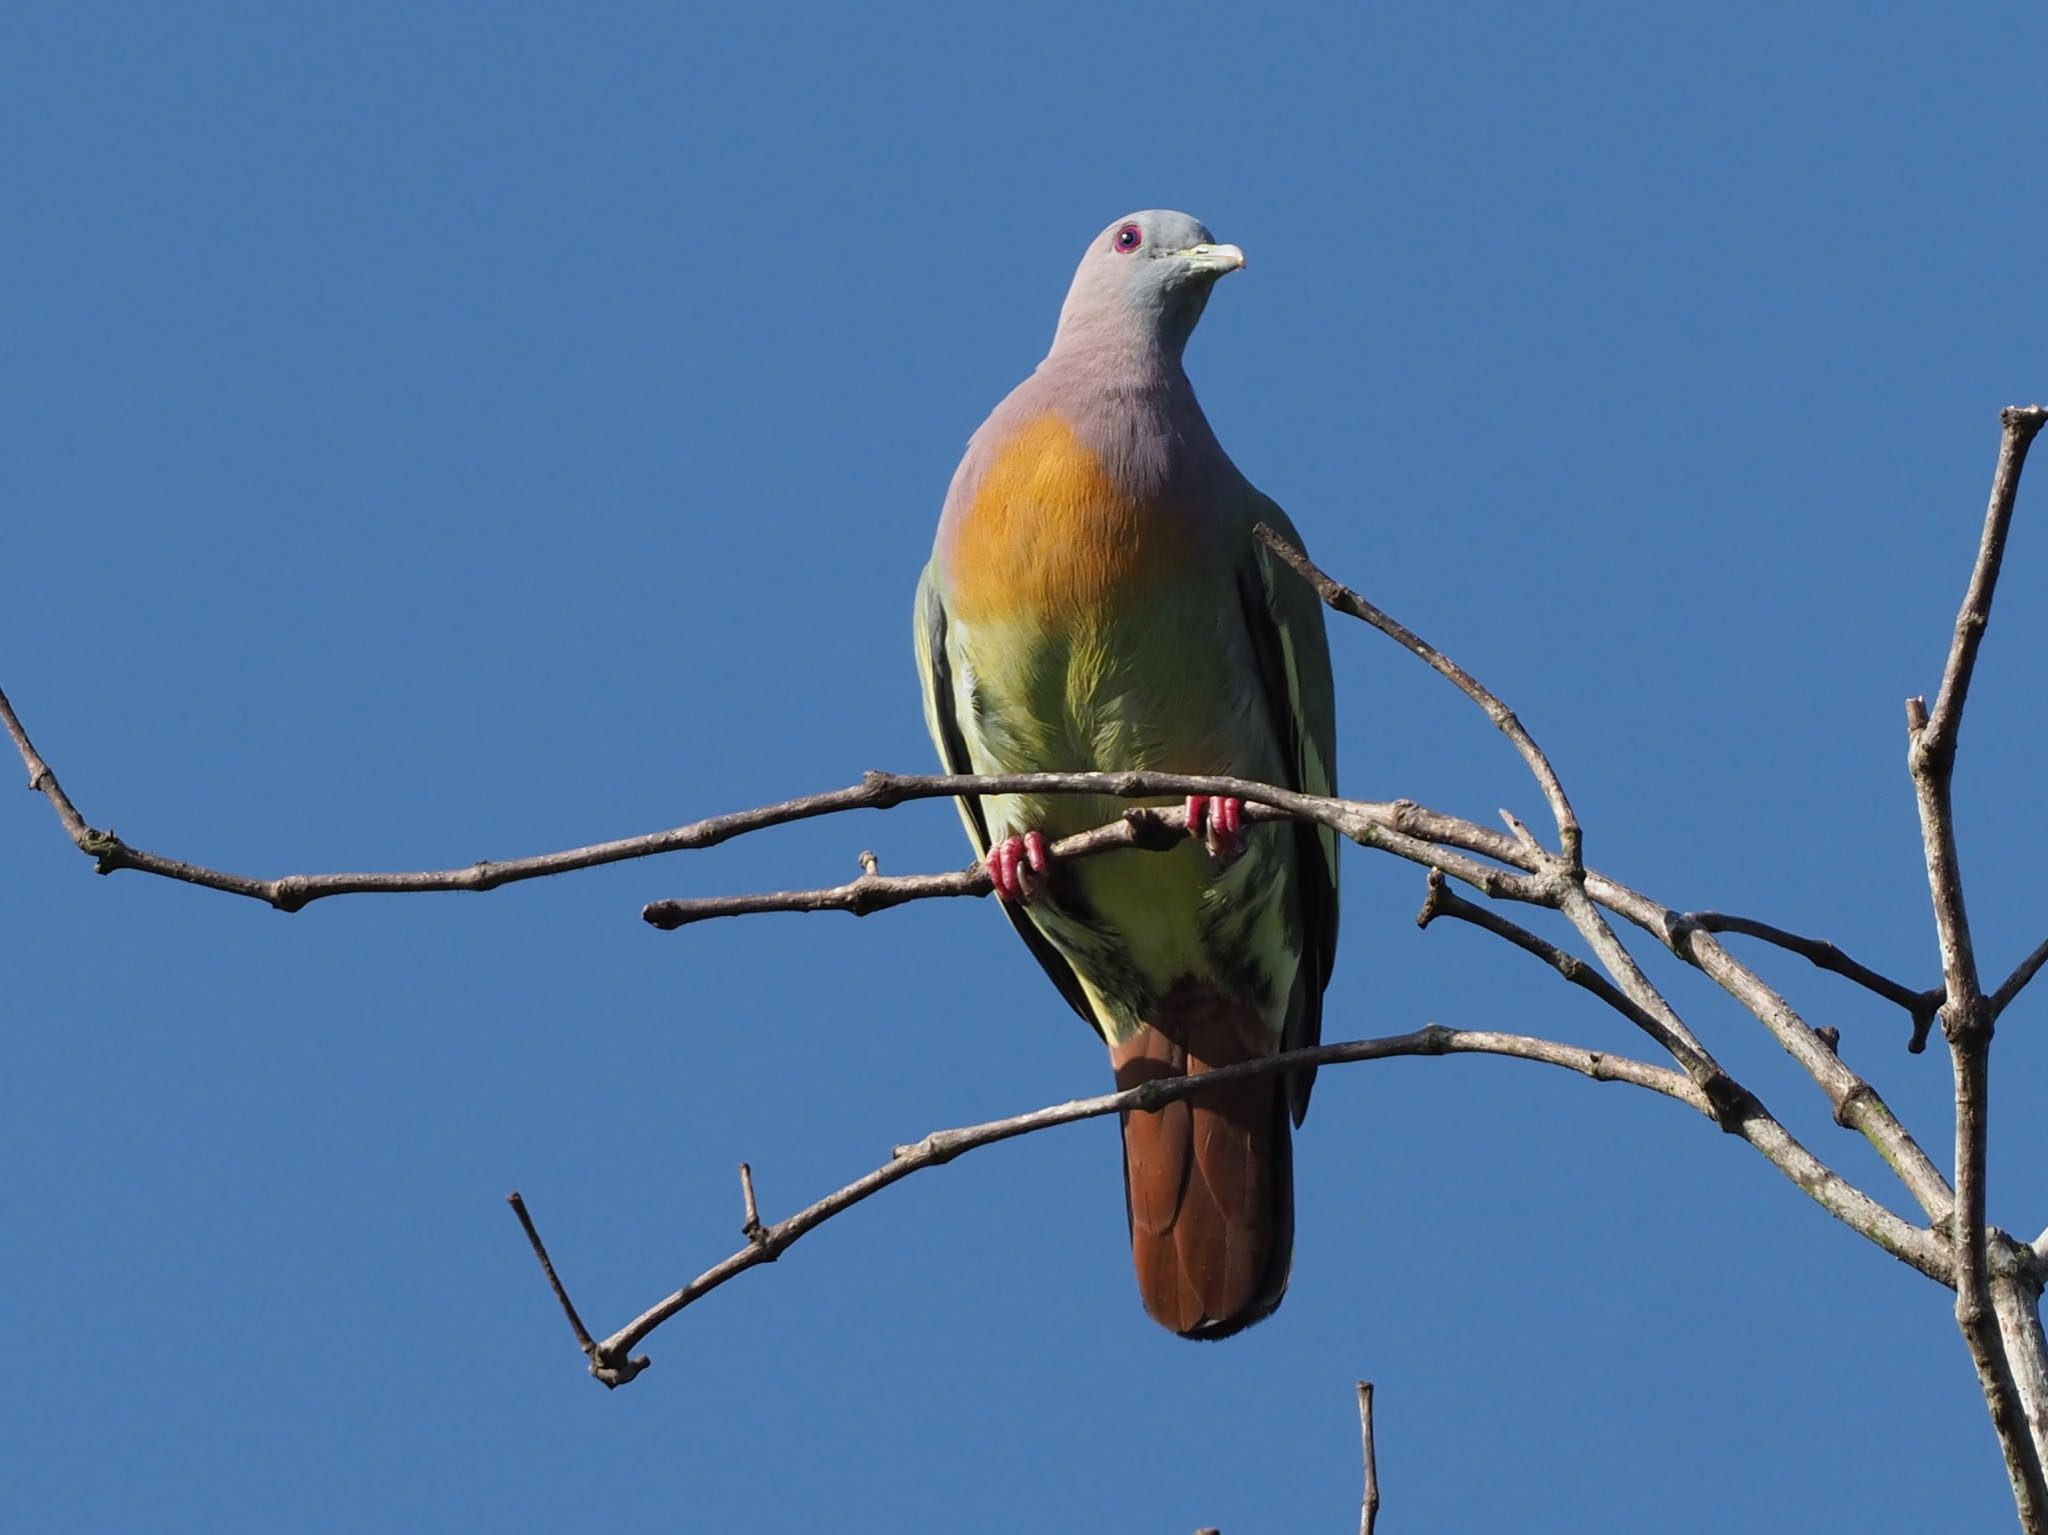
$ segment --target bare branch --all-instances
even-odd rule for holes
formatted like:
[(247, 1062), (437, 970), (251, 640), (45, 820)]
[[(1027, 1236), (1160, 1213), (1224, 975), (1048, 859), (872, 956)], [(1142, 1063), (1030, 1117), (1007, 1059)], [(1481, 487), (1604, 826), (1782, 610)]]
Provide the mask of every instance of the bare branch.
[[(1718, 1074), (1704, 1083), (1691, 1076), (1711, 1105), (1712, 1116), (1725, 1130), (1747, 1141), (1811, 1198), (1889, 1252), (1943, 1282), (1952, 1283), (1945, 1253), (1938, 1257), (1921, 1241), (1929, 1234), (1885, 1212), (1887, 1219), (1872, 1219), (1875, 1202), (1836, 1175), (1796, 1141), (1754, 1093), (1717, 1068)], [(1428, 895), (1417, 921), (1422, 926), (1436, 916), (1454, 916), (1490, 931), (1548, 964), (1601, 999), (1663, 1043), (1663, 1026), (1648, 1012), (1580, 960), (1499, 915), (1465, 901), (1444, 886), (1441, 874), (1431, 871)], [(1933, 1270), (1924, 1265), (1930, 1258), (1937, 1263)]]
[[(933, 1133), (896, 1150), (890, 1161), (784, 1220), (760, 1227), (741, 1248), (650, 1308), (591, 1350), (591, 1372), (608, 1384), (622, 1384), (646, 1364), (630, 1353), (655, 1328), (740, 1274), (771, 1261), (814, 1228), (915, 1172), (942, 1164), (979, 1147), (1060, 1125), (1128, 1110), (1147, 1111), (1241, 1078), (1309, 1066), (1319, 1067), (1405, 1056), (1498, 1055), (1556, 1066), (1602, 1081), (1625, 1082), (1682, 1102), (1708, 1118), (1714, 1117), (1714, 1105), (1685, 1074), (1645, 1062), (1529, 1036), (1429, 1026), (1412, 1033), (1299, 1050), (1190, 1077), (1156, 1079), (1125, 1091), (1055, 1105), (1001, 1120)], [(1947, 1252), (1929, 1231), (1913, 1226), (1839, 1178), (1759, 1109), (1759, 1118), (1736, 1129), (1824, 1208), (1903, 1261), (1939, 1282), (1949, 1283)]]
[(1366, 622), (1414, 654), (1464, 692), (1514, 744), (1541, 789), (1556, 823), (1565, 864), (1574, 869), (1582, 866), (1581, 829), (1563, 787), (1550, 762), (1511, 709), (1460, 666), (1350, 588), (1334, 580), (1311, 561), (1305, 553), (1263, 522), (1255, 527), (1255, 535), (1315, 589), (1324, 602), (1333, 609)]
[(646, 1356), (600, 1363), (597, 1344), (589, 1334), (556, 1271), (521, 1194), (514, 1190), (506, 1197), (527, 1238), (554, 1295), (565, 1315), (582, 1351), (589, 1360), (591, 1373), (609, 1387), (616, 1387), (632, 1379), (651, 1362)]
[(1950, 1046), (1955, 1086), (1955, 1200), (1950, 1236), (1956, 1255), (1956, 1319), (1972, 1357), (2006, 1461), (2022, 1524), (2029, 1529), (2048, 1529), (2048, 1483), (2039, 1446), (2029, 1424), (1991, 1289), (1986, 1213), (1989, 1057), (1996, 1016), (1995, 1000), (1984, 996), (1968, 920), (1952, 807), (1952, 780), (1961, 722), (1977, 654), (1986, 630), (2027, 449), (2048, 418), (2048, 407), (2013, 408), (2003, 411), (2001, 443), (1977, 558), (1960, 608), (1936, 703), (1930, 712), (1920, 698), (1907, 701), (1910, 768), (1944, 978), (1943, 1029)]
[[(1225, 794), (1287, 812), (1285, 818), (1315, 820), (1354, 840), (1372, 841), (1379, 823), (1397, 828), (1403, 801), (1386, 806), (1299, 794), (1284, 788), (1226, 776), (1134, 772), (972, 775), (866, 773), (857, 785), (699, 820), (672, 829), (546, 853), (436, 870), (302, 874), (262, 878), (217, 870), (134, 847), (110, 831), (90, 827), (64, 792), (55, 774), (37, 751), (10, 703), (0, 693), (0, 716), (30, 773), (30, 786), (48, 797), (68, 836), (106, 874), (127, 868), (261, 901), (291, 913), (317, 900), (345, 894), (404, 894), (453, 891), (483, 892), (517, 882), (679, 851), (711, 847), (755, 831), (852, 810), (884, 810), (909, 801), (993, 793), (1071, 794), (1130, 799), (1182, 797), (1191, 794)], [(1473, 826), (1483, 850), (1512, 844), (1498, 833)], [(1501, 873), (1473, 866), (1468, 875), (1477, 882)], [(749, 909), (827, 909), (763, 907)]]
[(1715, 911), (1685, 912), (1681, 921), (1712, 933), (1733, 933), (1755, 938), (1804, 957), (1817, 967), (1850, 980), (1908, 1012), (1914, 1026), (1907, 1049), (1914, 1054), (1924, 1051), (1926, 1039), (1938, 1014), (1944, 993), (1940, 987), (1917, 992), (1857, 961), (1831, 941), (1808, 937), (1753, 919)]
[(1824, 1092), (1837, 1122), (1862, 1134), (1895, 1172), (1930, 1218), (1947, 1220), (1954, 1197), (1946, 1178), (1898, 1120), (1877, 1090), (1842, 1059), (1775, 989), (1731, 955), (1713, 934), (1686, 922), (1681, 914), (1593, 870), (1585, 878), (1589, 898), (1655, 936), (1676, 955), (1702, 971), (1763, 1024)]
[[(883, 876), (863, 866), (863, 874), (839, 887), (655, 901), (643, 908), (643, 919), (659, 929), (670, 930), (709, 919), (774, 912), (845, 911), (859, 917), (921, 899), (987, 895), (994, 886), (986, 868), (980, 864), (945, 874)], [(1049, 850), (1053, 858), (1065, 862), (1118, 850), (1168, 851), (1186, 841), (1186, 809), (1140, 806), (1127, 810), (1119, 820), (1055, 842)], [(1254, 803), (1244, 807), (1245, 824), (1296, 819), (1287, 813)]]
[(55, 774), (37, 752), (4, 691), (0, 691), (0, 719), (18, 750), (27, 769), (31, 791), (41, 793), (48, 799), (66, 832), (82, 850), (94, 851), (86, 845), (99, 835), (88, 827), (62, 788)]
[(1990, 999), (1990, 1009), (1994, 1023), (2048, 962), (2048, 939), (2044, 939), (2016, 968)]
[(1426, 878), (1426, 897), (1415, 919), (1417, 926), (1426, 929), (1438, 917), (1454, 918), (1488, 931), (1545, 962), (1571, 982), (1587, 990), (1645, 1032), (1669, 1052), (1681, 1048), (1660, 1022), (1630, 999), (1591, 965), (1495, 912), (1464, 899), (1449, 888), (1441, 871), (1432, 868)]
[(1582, 934), (1619, 988), (1662, 1027), (1672, 1039), (1671, 1051), (1695, 1082), (1721, 1103), (1724, 1093), (1733, 1088), (1733, 1081), (1648, 978), (1587, 893), (1581, 876), (1559, 878), (1555, 883), (1555, 905)]
[(1359, 1528), (1361, 1535), (1373, 1535), (1380, 1502), (1380, 1495), (1376, 1472), (1376, 1460), (1373, 1425), (1373, 1384), (1366, 1381), (1359, 1381), (1356, 1388), (1361, 1430), (1363, 1474), (1364, 1479)]
[(2006, 408), (2001, 414), (2002, 440), (1977, 558), (1957, 619), (1950, 650), (1933, 710), (1915, 745), (1915, 752), (1943, 770), (1953, 761), (1964, 707), (1978, 651), (1986, 630), (2022, 471), (2031, 442), (2048, 421), (2048, 405)]

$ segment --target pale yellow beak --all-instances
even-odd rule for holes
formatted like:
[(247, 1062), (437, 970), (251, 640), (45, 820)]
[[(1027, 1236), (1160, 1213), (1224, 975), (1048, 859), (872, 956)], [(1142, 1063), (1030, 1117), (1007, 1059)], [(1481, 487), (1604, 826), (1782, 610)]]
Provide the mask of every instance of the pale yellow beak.
[(1195, 272), (1222, 275), (1241, 269), (1246, 265), (1245, 255), (1238, 246), (1227, 244), (1198, 244), (1180, 253)]

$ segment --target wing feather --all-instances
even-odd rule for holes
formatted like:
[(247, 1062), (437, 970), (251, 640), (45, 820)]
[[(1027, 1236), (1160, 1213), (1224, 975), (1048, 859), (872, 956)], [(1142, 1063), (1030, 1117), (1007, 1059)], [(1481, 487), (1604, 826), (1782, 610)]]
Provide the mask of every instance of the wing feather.
[[(1260, 679), (1288, 775), (1283, 786), (1308, 794), (1329, 795), (1336, 793), (1335, 701), (1322, 606), (1317, 595), (1258, 540), (1248, 539), (1247, 561), (1241, 572), (1240, 593)], [(1294, 828), (1301, 955), (1283, 1039), (1284, 1049), (1305, 1048), (1321, 1042), (1322, 993), (1332, 973), (1338, 928), (1339, 835), (1324, 827), (1299, 822)], [(1309, 1071), (1290, 1074), (1290, 1109), (1297, 1125), (1305, 1115), (1315, 1073)], [(1263, 497), (1262, 519), (1297, 546), (1300, 538), (1284, 511)]]
[[(920, 584), (916, 609), (915, 635), (927, 727), (947, 772), (961, 774), (976, 772), (958, 717), (958, 697), (946, 642), (947, 614), (932, 569), (928, 567)], [(998, 903), (1030, 951), (1071, 1007), (1100, 1034), (1101, 1029), (1073, 967), (1021, 907)], [(978, 797), (964, 795), (956, 801), (978, 857), (985, 860), (990, 842), (986, 814)]]

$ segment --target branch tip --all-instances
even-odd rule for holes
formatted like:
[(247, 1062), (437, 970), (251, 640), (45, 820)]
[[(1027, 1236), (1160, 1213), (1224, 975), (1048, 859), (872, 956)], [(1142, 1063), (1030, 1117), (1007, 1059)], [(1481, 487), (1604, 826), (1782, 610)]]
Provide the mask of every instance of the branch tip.
[(516, 1190), (507, 1194), (507, 1199), (524, 1232), (549, 1284), (569, 1323), (581, 1349), (591, 1360), (592, 1373), (597, 1374), (600, 1361), (600, 1351), (583, 1324), (558, 1275), (521, 1194)]
[(742, 1233), (751, 1243), (760, 1244), (765, 1240), (766, 1232), (759, 1218), (758, 1208), (750, 1165), (742, 1161), (739, 1165), (739, 1175), (743, 1197), (743, 1218)]

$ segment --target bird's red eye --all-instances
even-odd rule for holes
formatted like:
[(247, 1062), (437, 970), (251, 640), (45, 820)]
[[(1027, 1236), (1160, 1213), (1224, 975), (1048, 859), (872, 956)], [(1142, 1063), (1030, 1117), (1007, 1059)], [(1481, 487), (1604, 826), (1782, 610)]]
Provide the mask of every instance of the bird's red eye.
[(1143, 241), (1143, 232), (1136, 223), (1128, 223), (1117, 230), (1113, 242), (1114, 248), (1121, 253), (1130, 253), (1138, 249)]

